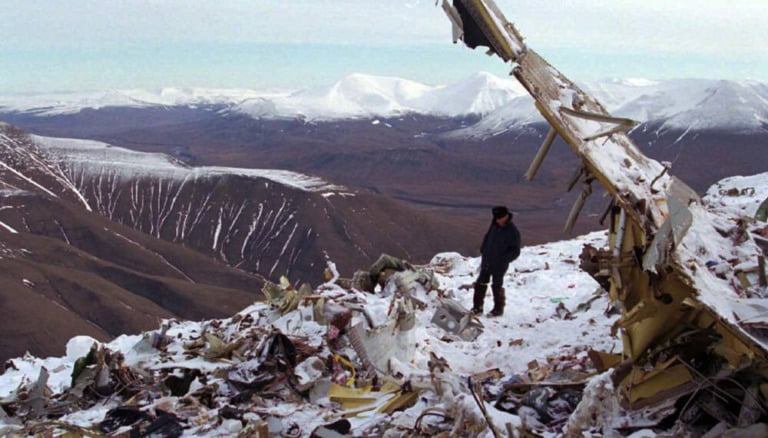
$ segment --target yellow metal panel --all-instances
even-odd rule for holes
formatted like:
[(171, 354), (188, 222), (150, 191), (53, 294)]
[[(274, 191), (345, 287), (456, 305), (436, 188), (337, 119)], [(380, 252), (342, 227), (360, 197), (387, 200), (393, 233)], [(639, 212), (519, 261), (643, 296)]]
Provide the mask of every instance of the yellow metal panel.
[(630, 402), (634, 403), (640, 400), (652, 397), (663, 391), (671, 390), (691, 381), (692, 377), (687, 368), (683, 364), (679, 364), (662, 370), (656, 370), (652, 373), (644, 374), (636, 370), (630, 378), (634, 383), (630, 383), (624, 390)]

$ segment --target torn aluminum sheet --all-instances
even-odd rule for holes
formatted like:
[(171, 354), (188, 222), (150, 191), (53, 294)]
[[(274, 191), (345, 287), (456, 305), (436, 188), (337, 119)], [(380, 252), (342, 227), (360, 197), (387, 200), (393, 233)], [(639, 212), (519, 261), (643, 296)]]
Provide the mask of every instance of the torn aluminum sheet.
[(435, 312), (431, 322), (449, 332), (456, 335), (464, 341), (474, 341), (483, 331), (484, 327), (477, 317), (455, 300), (446, 298), (440, 300), (440, 304)]
[(297, 290), (287, 278), (283, 276), (278, 284), (266, 281), (262, 289), (262, 291), (270, 304), (275, 308), (276, 314), (273, 318), (274, 321), (280, 316), (297, 309), (301, 299), (312, 294), (312, 287), (306, 283), (302, 284)]
[(348, 435), (352, 429), (352, 426), (349, 420), (343, 419), (342, 420), (338, 420), (332, 423), (317, 427), (310, 436), (310, 438), (341, 438)]
[(666, 266), (669, 262), (669, 257), (674, 249), (683, 239), (692, 224), (693, 217), (687, 206), (683, 201), (668, 193), (668, 201), (669, 215), (667, 219), (656, 234), (650, 246), (647, 250), (643, 258), (643, 267), (646, 271), (657, 272), (658, 268)]
[(326, 366), (324, 362), (319, 357), (310, 357), (303, 361), (295, 368), (294, 372), (297, 379), (297, 383), (296, 386), (299, 391), (306, 391), (310, 389), (315, 385), (317, 381), (321, 379)]
[(412, 301), (406, 298), (394, 298), (394, 313), (384, 325), (374, 328), (368, 328), (367, 321), (359, 321), (353, 325), (348, 334), (352, 345), (358, 355), (367, 367), (383, 374), (388, 374), (390, 370), (390, 358), (395, 358), (400, 361), (407, 362), (411, 360), (415, 347), (412, 330), (414, 326), (415, 319)]
[(432, 272), (429, 272), (423, 269), (413, 269), (393, 273), (392, 275), (388, 277), (382, 291), (382, 296), (398, 295), (402, 295), (407, 297), (416, 302), (419, 307), (423, 307), (428, 300), (427, 294), (431, 291), (437, 289), (439, 285)]

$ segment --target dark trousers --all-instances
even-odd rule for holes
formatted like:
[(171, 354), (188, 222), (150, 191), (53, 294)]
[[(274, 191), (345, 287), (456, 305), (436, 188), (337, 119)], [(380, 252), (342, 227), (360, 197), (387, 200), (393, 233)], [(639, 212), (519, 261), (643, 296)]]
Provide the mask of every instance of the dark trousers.
[(492, 280), (492, 289), (494, 301), (494, 310), (503, 311), (505, 302), (503, 283), (503, 279), (508, 269), (509, 264), (504, 264), (500, 266), (481, 266), (480, 273), (475, 284), (473, 300), (473, 305), (475, 310), (481, 311), (486, 294), (488, 282)]
[(504, 264), (500, 266), (489, 267), (491, 266), (481, 266), (481, 270), (476, 282), (483, 285), (487, 285), (492, 278), (492, 288), (499, 288), (503, 287), (503, 280), (504, 276), (508, 270), (509, 264)]

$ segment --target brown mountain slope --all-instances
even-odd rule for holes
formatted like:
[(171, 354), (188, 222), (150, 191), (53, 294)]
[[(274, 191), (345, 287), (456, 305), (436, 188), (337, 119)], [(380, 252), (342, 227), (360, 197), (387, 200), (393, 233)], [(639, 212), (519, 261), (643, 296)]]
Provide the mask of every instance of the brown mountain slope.
[(480, 237), (470, 239), (462, 225), (437, 215), (429, 215), (382, 195), (363, 190), (354, 191), (291, 172), (276, 172), (230, 168), (190, 168), (164, 157), (119, 149), (98, 143), (58, 139), (38, 138), (61, 166), (93, 209), (108, 218), (167, 241), (194, 248), (233, 266), (275, 279), (284, 274), (295, 281), (317, 282), (328, 259), (336, 263), (342, 273), (369, 266), (383, 251), (416, 262), (426, 262), (436, 253), (444, 251), (473, 252)]
[(106, 339), (124, 333), (136, 332), (156, 327), (159, 318), (201, 319), (228, 315), (260, 298), (261, 278), (219, 263), (200, 253), (147, 235), (122, 225), (116, 224), (98, 214), (87, 210), (76, 192), (49, 161), (31, 146), (27, 138), (12, 129), (0, 127), (0, 307), (2, 313), (0, 319), (0, 360), (28, 352), (38, 355), (62, 354), (67, 339), (80, 334)]

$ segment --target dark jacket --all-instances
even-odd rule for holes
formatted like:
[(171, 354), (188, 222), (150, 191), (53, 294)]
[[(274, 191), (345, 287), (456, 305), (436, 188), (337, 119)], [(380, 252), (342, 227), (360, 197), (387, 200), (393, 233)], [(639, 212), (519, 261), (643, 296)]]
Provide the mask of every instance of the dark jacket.
[(519, 256), (521, 247), (521, 238), (518, 230), (511, 220), (504, 227), (499, 227), (494, 220), (491, 224), (485, 236), (481, 247), (482, 261), (482, 266), (493, 270), (506, 269), (509, 263), (515, 260)]

